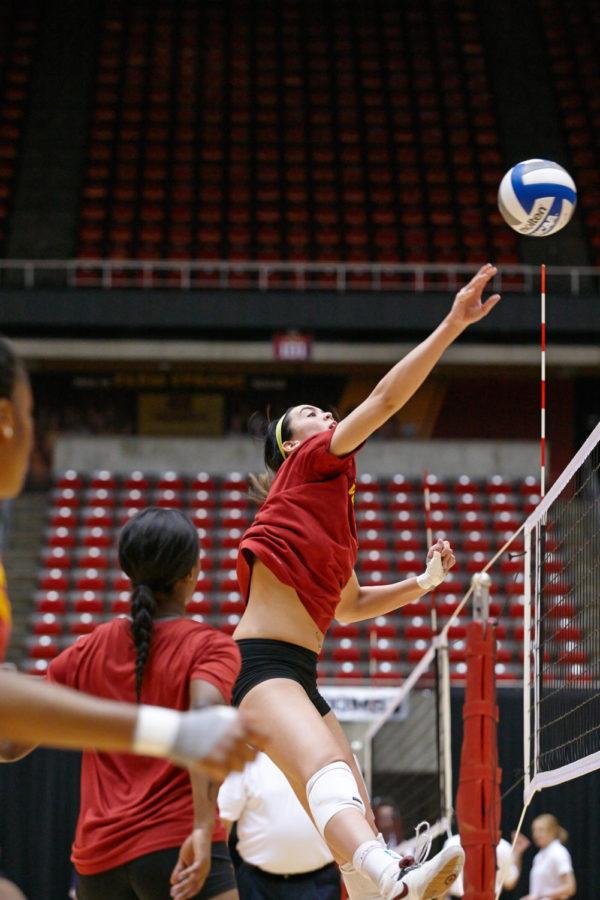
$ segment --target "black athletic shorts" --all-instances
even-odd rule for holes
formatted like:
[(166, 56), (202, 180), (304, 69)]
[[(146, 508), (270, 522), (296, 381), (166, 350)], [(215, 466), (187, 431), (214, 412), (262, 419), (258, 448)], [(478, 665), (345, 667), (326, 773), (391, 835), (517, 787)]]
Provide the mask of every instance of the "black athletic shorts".
[(273, 678), (287, 678), (300, 684), (321, 716), (330, 712), (330, 706), (318, 691), (317, 684), (317, 654), (303, 647), (287, 642), (269, 639), (242, 639), (237, 641), (242, 657), (241, 670), (233, 689), (232, 702), (234, 706), (239, 706), (245, 695), (257, 684)]
[[(170, 875), (178, 859), (179, 847), (161, 850), (142, 856), (120, 866), (92, 875), (77, 875), (77, 900), (168, 900), (170, 893)], [(215, 841), (212, 845), (211, 862), (211, 870), (200, 892), (192, 900), (208, 900), (236, 888), (236, 879), (226, 843)]]

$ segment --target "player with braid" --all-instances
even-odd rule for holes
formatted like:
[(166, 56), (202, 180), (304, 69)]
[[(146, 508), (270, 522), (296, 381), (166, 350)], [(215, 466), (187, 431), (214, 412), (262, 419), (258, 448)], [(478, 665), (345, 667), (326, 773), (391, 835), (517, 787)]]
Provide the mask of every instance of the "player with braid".
[[(160, 764), (167, 766), (166, 759), (180, 766), (189, 766), (211, 778), (222, 780), (231, 769), (239, 770), (256, 755), (247, 742), (260, 743), (261, 733), (232, 710), (221, 706), (186, 712), (160, 706), (134, 703), (133, 688), (127, 702), (101, 698), (18, 674), (2, 667), (8, 636), (4, 617), (0, 623), (0, 760), (9, 762), (21, 757), (38, 744), (69, 749), (82, 749), (156, 757)], [(20, 492), (26, 475), (33, 437), (32, 394), (26, 371), (10, 343), (0, 337), (0, 499), (14, 499)], [(181, 863), (176, 876), (180, 882), (173, 887), (174, 896), (185, 896), (187, 876), (197, 877), (198, 867), (186, 874)], [(22, 900), (22, 892), (0, 875), (0, 896)], [(197, 563), (197, 537), (189, 536), (193, 554), (189, 568)], [(192, 841), (194, 853), (200, 851), (202, 842), (194, 831)], [(140, 765), (151, 770), (156, 760), (146, 758)]]
[(412, 397), (448, 346), (469, 326), (486, 316), (501, 298), (495, 294), (482, 303), (482, 293), (497, 271), (486, 264), (457, 295), (449, 313), (431, 335), (388, 372), (369, 396), (341, 422), (310, 403), (293, 407), (269, 427), (265, 443), (266, 474), (254, 481), (254, 494), (263, 504), (241, 541), (238, 559), (238, 579), (247, 607), (235, 633), (242, 655), (242, 670), (234, 691), (234, 703), (259, 718), (267, 736), (265, 750), (285, 775), (341, 866), (350, 897), (419, 900), (441, 896), (460, 873), (464, 857), (461, 847), (449, 847), (421, 866), (388, 850), (376, 833), (366, 791), (344, 733), (316, 685), (316, 663), (328, 626), (334, 617), (343, 622), (354, 622), (385, 614), (413, 601), (444, 580), (455, 559), (448, 543), (439, 541), (430, 549), (424, 574), (390, 585), (361, 587), (353, 571), (357, 556), (357, 535), (353, 506), (356, 473), (354, 455), (364, 442)]
[[(241, 770), (246, 762), (256, 756), (246, 742), (260, 743), (260, 731), (230, 709), (216, 708), (184, 713), (129, 703), (114, 702), (85, 695), (9, 671), (2, 666), (9, 635), (10, 618), (8, 602), (5, 597), (0, 603), (5, 614), (0, 613), (0, 760), (10, 761), (20, 750), (20, 745), (42, 744), (65, 749), (89, 748), (167, 757), (183, 765), (194, 766), (214, 778), (223, 779), (231, 769)], [(9, 341), (0, 337), (0, 500), (15, 499), (20, 493), (26, 476), (33, 439), (32, 391), (25, 367)]]
[[(240, 666), (240, 653), (233, 639), (185, 616), (185, 607), (195, 589), (199, 571), (199, 542), (196, 528), (180, 510), (150, 507), (133, 516), (122, 529), (119, 541), (119, 562), (132, 583), (131, 618), (119, 617), (96, 628), (52, 660), (47, 674), (51, 681), (114, 700), (144, 702), (176, 711), (228, 703)], [(161, 900), (165, 897), (232, 900), (237, 897), (234, 872), (227, 851), (225, 830), (216, 816), (216, 786), (199, 772), (187, 772), (165, 760), (143, 759), (125, 754), (84, 752), (82, 765), (80, 810), (72, 856), (78, 876), (77, 893), (79, 900)]]

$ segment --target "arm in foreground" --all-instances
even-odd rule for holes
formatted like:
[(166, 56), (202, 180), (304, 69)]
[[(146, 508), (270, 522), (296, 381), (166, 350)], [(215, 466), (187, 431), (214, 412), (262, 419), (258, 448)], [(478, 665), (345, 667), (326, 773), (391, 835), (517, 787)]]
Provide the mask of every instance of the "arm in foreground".
[(180, 765), (196, 768), (219, 780), (233, 769), (238, 771), (256, 754), (247, 744), (261, 745), (262, 737), (259, 730), (250, 725), (244, 716), (231, 709), (218, 708), (182, 713), (157, 707), (141, 706), (102, 699), (65, 687), (40, 681), (36, 678), (0, 670), (0, 736), (5, 742), (0, 751), (3, 761), (11, 761), (24, 755), (40, 744), (61, 749), (93, 749), (109, 752), (126, 752), (169, 758)]

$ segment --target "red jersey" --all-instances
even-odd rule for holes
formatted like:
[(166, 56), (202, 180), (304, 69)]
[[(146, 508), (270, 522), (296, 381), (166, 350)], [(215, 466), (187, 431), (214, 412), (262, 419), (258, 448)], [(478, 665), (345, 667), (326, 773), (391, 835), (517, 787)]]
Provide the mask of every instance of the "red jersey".
[[(181, 845), (193, 828), (193, 800), (188, 772), (163, 759), (126, 754), (85, 751), (82, 759), (80, 811), (72, 854), (73, 863), (80, 874), (94, 874), (123, 864), (148, 853)], [(215, 686), (228, 703), (240, 668), (240, 655), (236, 644), (229, 636), (185, 617), (155, 621), (149, 658), (145, 668), (142, 689), (142, 702), (184, 711), (190, 707), (190, 680), (201, 679)], [(96, 628), (94, 632), (81, 638), (52, 661), (48, 670), (49, 680), (112, 700), (135, 702), (135, 650), (130, 631), (130, 619), (117, 618)], [(212, 841), (226, 841), (225, 831), (217, 817)]]
[(293, 588), (321, 632), (326, 632), (333, 618), (342, 590), (350, 579), (357, 559), (358, 545), (354, 509), (354, 499), (356, 472), (354, 453), (340, 459), (329, 452), (332, 430), (307, 438), (284, 462), (278, 470), (266, 500), (241, 540), (237, 563), (237, 573), (242, 595), (247, 601), (250, 583), (252, 559), (255, 555), (283, 583)]
[(11, 630), (11, 608), (7, 590), (6, 580), (4, 568), (0, 561), (0, 663), (4, 662), (9, 641)]

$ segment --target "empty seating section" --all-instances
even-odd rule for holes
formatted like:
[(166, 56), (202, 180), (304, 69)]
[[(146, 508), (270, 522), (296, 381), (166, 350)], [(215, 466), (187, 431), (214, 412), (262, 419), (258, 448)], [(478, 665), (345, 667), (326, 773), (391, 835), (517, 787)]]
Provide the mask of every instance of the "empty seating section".
[[(27, 653), (27, 670), (41, 673), (58, 650), (109, 617), (128, 613), (130, 584), (118, 566), (116, 546), (118, 530), (131, 514), (149, 504), (181, 507), (197, 524), (202, 546), (202, 571), (187, 613), (232, 633), (243, 610), (235, 573), (237, 544), (254, 511), (246, 495), (247, 479), (236, 472), (226, 477), (195, 474), (133, 472), (123, 476), (103, 471), (92, 475), (69, 472), (58, 478), (52, 494)], [(431, 524), (435, 536), (450, 539), (456, 549), (457, 565), (435, 597), (439, 625), (445, 625), (469, 585), (472, 573), (480, 570), (539, 500), (536, 481), (530, 477), (516, 482), (497, 477), (483, 481), (466, 478), (448, 480), (429, 476)], [(423, 570), (426, 548), (422, 481), (362, 475), (357, 483), (356, 512), (360, 538), (359, 577), (364, 585), (404, 579)], [(429, 595), (393, 613), (370, 621), (348, 625), (334, 624), (319, 662), (323, 678), (397, 680), (405, 676), (427, 648), (432, 635)], [(497, 665), (499, 679), (513, 679), (521, 677), (523, 628), (522, 540), (493, 569), (491, 614), (498, 618), (500, 643)], [(577, 628), (569, 617), (554, 623), (555, 654), (566, 676), (580, 665)], [(449, 632), (452, 677), (459, 682), (466, 675), (465, 630), (471, 612), (468, 605)], [(555, 590), (566, 591), (569, 586), (556, 579)]]
[(8, 219), (11, 212), (18, 166), (18, 158), (28, 100), (33, 57), (37, 36), (39, 14), (36, 3), (26, 1), (22, 3), (4, 3), (0, 5), (0, 252), (6, 244)]
[(538, 0), (542, 26), (549, 58), (559, 115), (570, 156), (569, 166), (579, 190), (579, 199), (591, 245), (592, 263), (600, 266), (600, 146), (598, 142), (600, 127), (600, 62), (598, 50), (600, 43), (600, 6), (593, 0)]
[(102, 24), (79, 228), (80, 258), (283, 260), (411, 262), (429, 261), (518, 262), (516, 236), (500, 222), (495, 195), (503, 171), (475, 0), (461, 0), (450, 7), (441, 0), (406, 5), (387, 0), (372, 4), (294, 0), (249, 5), (242, 0), (208, 0), (204, 3), (143, 0), (130, 5), (108, 0)]

